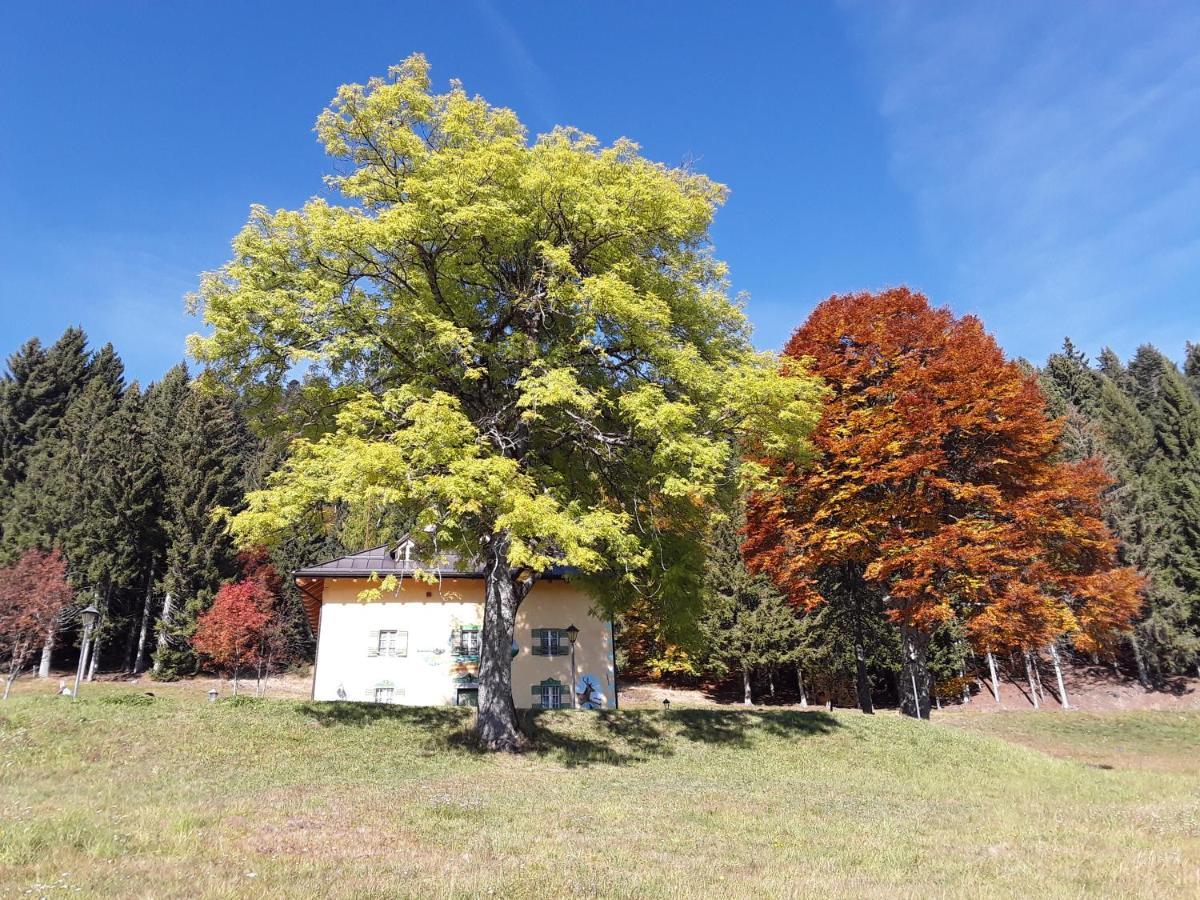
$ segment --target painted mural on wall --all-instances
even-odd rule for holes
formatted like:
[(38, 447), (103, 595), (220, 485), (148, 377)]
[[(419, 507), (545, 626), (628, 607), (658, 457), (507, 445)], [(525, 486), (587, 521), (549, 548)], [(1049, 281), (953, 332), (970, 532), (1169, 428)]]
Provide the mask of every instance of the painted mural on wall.
[(593, 710), (606, 708), (607, 700), (601, 687), (601, 683), (598, 677), (586, 672), (578, 677), (575, 689), (579, 709)]

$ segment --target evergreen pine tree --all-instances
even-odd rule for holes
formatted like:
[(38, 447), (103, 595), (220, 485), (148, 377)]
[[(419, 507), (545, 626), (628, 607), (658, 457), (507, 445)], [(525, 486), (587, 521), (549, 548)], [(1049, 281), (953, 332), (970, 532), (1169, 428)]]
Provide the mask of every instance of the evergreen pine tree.
[(700, 625), (708, 671), (718, 677), (741, 676), (744, 703), (752, 704), (752, 683), (757, 674), (767, 675), (773, 686), (776, 670), (796, 659), (801, 637), (800, 621), (796, 613), (765, 576), (756, 576), (747, 571), (740, 551), (740, 530), (745, 521), (740, 505), (735, 514), (717, 526), (708, 546), (704, 572), (704, 613)]
[(1139, 497), (1131, 509), (1132, 527), (1138, 532), (1138, 546), (1132, 555), (1151, 579), (1151, 592), (1143, 620), (1137, 628), (1138, 663), (1153, 681), (1188, 670), (1200, 663), (1200, 403), (1175, 365), (1155, 348), (1143, 345), (1130, 363), (1127, 382), (1131, 398), (1148, 423), (1149, 442), (1137, 481)]
[(81, 393), (89, 377), (86, 337), (80, 328), (70, 328), (49, 348), (44, 348), (36, 337), (28, 341), (8, 359), (8, 371), (0, 381), (0, 521), (6, 518), (5, 509), (19, 483), (23, 480), (29, 459), (39, 443), (50, 437), (71, 401)]
[(227, 401), (196, 389), (189, 389), (180, 405), (163, 452), (164, 515), (166, 546), (163, 583), (165, 598), (154, 668), (156, 677), (171, 678), (195, 671), (196, 661), (189, 643), (199, 615), (208, 608), (222, 580), (235, 574), (235, 559), (223, 522), (213, 515), (221, 508), (234, 508), (240, 500), (245, 459), (250, 445), (242, 419)]
[(1194, 396), (1200, 399), (1200, 343), (1187, 342), (1184, 371), (1186, 378)]

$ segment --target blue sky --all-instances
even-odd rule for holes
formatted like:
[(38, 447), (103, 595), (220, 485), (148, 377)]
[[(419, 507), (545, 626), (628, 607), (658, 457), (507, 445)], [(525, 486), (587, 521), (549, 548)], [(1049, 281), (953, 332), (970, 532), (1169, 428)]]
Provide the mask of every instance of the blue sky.
[(1040, 361), (1069, 334), (1091, 354), (1108, 344), (1124, 355), (1148, 341), (1179, 357), (1185, 341), (1200, 337), (1200, 5), (1156, 3), (761, 3), (342, 3), (126, 2), (8, 5), (0, 40), (0, 350), (7, 353), (33, 333), (52, 340), (68, 324), (82, 324), (95, 342), (114, 341), (133, 377), (150, 381), (182, 356), (184, 335), (199, 328), (182, 307), (200, 272), (220, 265), (252, 202), (291, 208), (324, 191), (320, 178), (330, 168), (312, 134), (313, 121), (340, 83), (364, 80), (418, 50), (429, 56), (438, 85), (455, 76), (494, 103), (513, 107), (535, 133), (564, 122), (610, 139), (628, 135), (664, 163), (689, 161), (733, 191), (713, 230), (719, 255), (730, 263), (734, 289), (747, 292), (758, 345), (777, 348), (817, 302), (833, 293), (907, 283), (961, 313), (978, 313), (1009, 353)]

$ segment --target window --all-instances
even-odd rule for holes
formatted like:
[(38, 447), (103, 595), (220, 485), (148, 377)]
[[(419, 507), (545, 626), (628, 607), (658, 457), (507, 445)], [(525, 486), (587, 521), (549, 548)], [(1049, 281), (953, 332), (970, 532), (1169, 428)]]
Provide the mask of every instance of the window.
[(553, 709), (562, 707), (562, 685), (546, 685), (542, 686), (541, 699), (542, 708)]
[(383, 656), (388, 657), (400, 657), (407, 656), (408, 642), (408, 632), (394, 629), (384, 629), (386, 630), (371, 631), (369, 634), (367, 655), (371, 657)]
[(538, 656), (548, 656), (552, 657), (569, 655), (570, 646), (565, 629), (532, 629), (532, 654)]
[(478, 657), (480, 653), (481, 633), (478, 625), (456, 627), (452, 634), (452, 653), (457, 656)]
[(554, 679), (548, 679), (532, 686), (532, 692), (534, 696), (534, 708), (555, 709), (562, 708), (568, 705), (565, 701), (566, 695), (566, 685)]
[(395, 688), (393, 681), (379, 681), (372, 687), (367, 688), (365, 700), (379, 704), (393, 704), (401, 701), (405, 694), (404, 688)]
[(478, 655), (480, 652), (480, 641), (481, 633), (477, 630), (464, 630), (462, 633), (462, 646), (463, 650), (466, 655)]

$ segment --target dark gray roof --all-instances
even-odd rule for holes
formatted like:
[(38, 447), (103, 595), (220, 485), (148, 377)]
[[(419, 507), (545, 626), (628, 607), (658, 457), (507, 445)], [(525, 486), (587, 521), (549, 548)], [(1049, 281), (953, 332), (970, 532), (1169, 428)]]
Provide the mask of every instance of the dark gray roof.
[[(411, 542), (406, 538), (395, 545), (387, 544), (294, 571), (293, 577), (318, 578), (366, 578), (375, 573), (382, 577), (411, 575), (418, 571), (437, 574), (443, 578), (483, 578), (483, 560), (465, 557), (457, 552), (444, 550), (429, 558), (419, 559)], [(562, 567), (556, 567), (543, 574), (542, 578), (562, 578), (568, 570)], [(409, 551), (406, 558), (406, 544)]]

